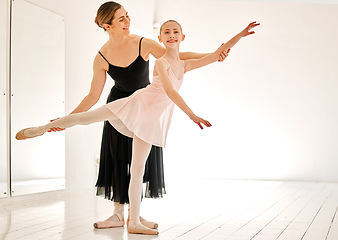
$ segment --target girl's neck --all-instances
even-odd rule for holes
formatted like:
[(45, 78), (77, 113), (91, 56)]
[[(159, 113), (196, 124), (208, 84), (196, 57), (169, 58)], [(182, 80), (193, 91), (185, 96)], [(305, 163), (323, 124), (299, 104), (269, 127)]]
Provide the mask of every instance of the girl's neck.
[(165, 52), (164, 57), (169, 58), (173, 60), (178, 62), (179, 60), (180, 62), (179, 53), (179, 48), (166, 48), (166, 54)]

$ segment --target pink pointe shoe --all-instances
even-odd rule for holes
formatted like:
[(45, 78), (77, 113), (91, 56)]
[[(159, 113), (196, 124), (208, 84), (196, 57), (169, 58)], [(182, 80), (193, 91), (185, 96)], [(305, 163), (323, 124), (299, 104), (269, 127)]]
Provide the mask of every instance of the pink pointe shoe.
[(100, 229), (109, 228), (124, 227), (125, 222), (116, 214), (112, 215), (117, 217), (118, 221), (111, 221), (107, 219), (108, 220), (97, 222), (93, 224), (94, 228)]
[(142, 228), (139, 228), (131, 226), (127, 226), (128, 233), (132, 234), (136, 234), (153, 235), (159, 235), (158, 230), (154, 229), (146, 228), (147, 227), (140, 229)]
[(38, 135), (32, 136), (27, 136), (23, 133), (28, 129), (34, 129), (32, 128), (27, 128), (23, 129), (17, 133), (15, 138), (18, 140), (23, 140), (31, 138), (36, 138), (34, 137), (42, 136), (44, 133)]
[[(158, 228), (158, 224), (154, 222), (148, 221), (141, 217), (140, 216), (140, 221), (142, 225), (146, 226), (148, 228), (152, 229), (156, 229)], [(127, 225), (129, 225), (129, 217), (127, 220)]]
[(18, 140), (24, 140), (30, 138), (32, 137), (28, 137), (24, 135), (24, 131), (30, 128), (26, 128), (24, 129), (23, 129), (17, 133), (15, 138)]

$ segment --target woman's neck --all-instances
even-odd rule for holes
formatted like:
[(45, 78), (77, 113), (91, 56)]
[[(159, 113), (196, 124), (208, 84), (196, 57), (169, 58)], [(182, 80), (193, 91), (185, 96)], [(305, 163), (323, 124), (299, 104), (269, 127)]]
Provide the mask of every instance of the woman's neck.
[(109, 32), (109, 39), (108, 43), (114, 45), (122, 45), (126, 43), (126, 42), (129, 38), (129, 34), (127, 35), (116, 34), (116, 33), (114, 34), (113, 32)]

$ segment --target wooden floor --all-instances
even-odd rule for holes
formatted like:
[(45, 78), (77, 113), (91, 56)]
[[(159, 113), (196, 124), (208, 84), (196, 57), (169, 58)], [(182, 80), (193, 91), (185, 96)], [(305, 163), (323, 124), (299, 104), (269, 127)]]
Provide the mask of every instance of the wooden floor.
[(27, 239), (31, 240), (40, 239), (48, 240), (57, 239), (91, 239), (128, 240), (148, 239), (169, 240), (173, 239), (186, 240), (194, 239), (213, 240), (223, 239), (236, 240), (334, 240), (338, 240), (338, 183), (288, 182), (248, 181), (206, 180), (199, 182), (179, 184), (167, 186), (167, 195), (162, 199), (144, 199), (142, 207), (142, 217), (158, 222), (160, 235), (154, 237), (128, 234), (125, 228), (120, 228), (99, 230), (92, 227), (93, 222), (104, 219), (110, 216), (112, 212), (112, 203), (99, 197), (95, 196), (94, 192), (58, 195), (46, 197), (39, 200), (21, 201), (18, 197), (14, 201), (0, 200), (0, 239)]

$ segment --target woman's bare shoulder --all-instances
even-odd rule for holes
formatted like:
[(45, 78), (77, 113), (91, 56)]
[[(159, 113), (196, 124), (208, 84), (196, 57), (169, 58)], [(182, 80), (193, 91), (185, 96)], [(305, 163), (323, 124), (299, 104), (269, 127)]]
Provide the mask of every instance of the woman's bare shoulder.
[(105, 54), (105, 52), (106, 54), (108, 50), (109, 52), (109, 45), (108, 41), (99, 49), (99, 53), (100, 51), (104, 56)]
[(129, 40), (133, 42), (138, 43), (142, 37), (138, 35), (134, 34), (130, 34), (129, 36)]

